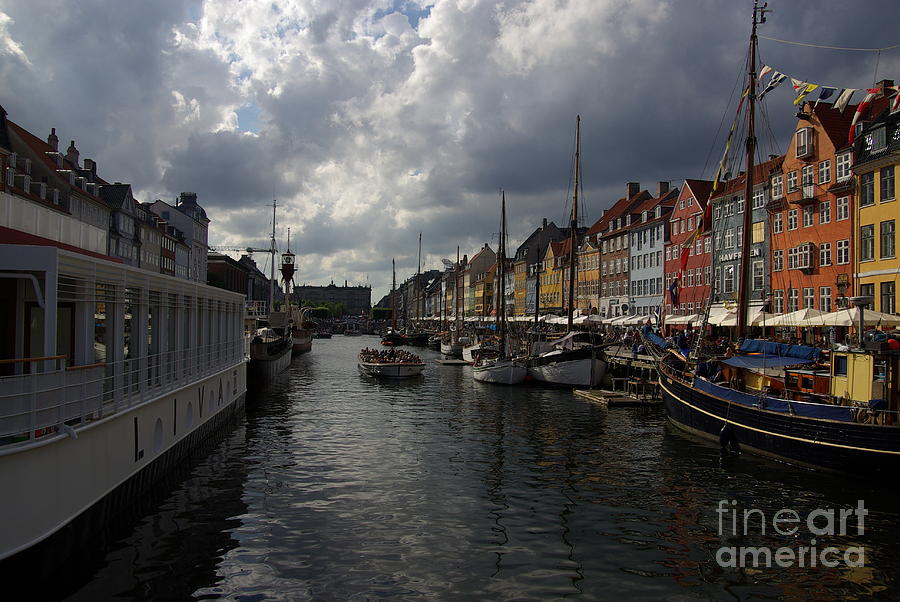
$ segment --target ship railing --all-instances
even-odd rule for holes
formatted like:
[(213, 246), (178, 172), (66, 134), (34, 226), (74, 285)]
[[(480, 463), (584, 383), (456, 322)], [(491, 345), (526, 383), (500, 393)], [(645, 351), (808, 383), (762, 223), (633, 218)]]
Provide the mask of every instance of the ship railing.
[[(173, 350), (138, 358), (128, 358), (115, 362), (100, 362), (88, 365), (66, 366), (66, 356), (61, 356), (0, 360), (0, 372), (7, 365), (15, 366), (18, 373), (0, 377), (0, 449), (24, 445), (37, 440), (59, 435), (76, 435), (78, 429), (186, 386), (246, 360), (245, 339), (241, 338), (229, 342), (198, 346), (187, 350)], [(223, 381), (213, 386), (212, 394), (230, 397), (238, 384), (230, 373)]]

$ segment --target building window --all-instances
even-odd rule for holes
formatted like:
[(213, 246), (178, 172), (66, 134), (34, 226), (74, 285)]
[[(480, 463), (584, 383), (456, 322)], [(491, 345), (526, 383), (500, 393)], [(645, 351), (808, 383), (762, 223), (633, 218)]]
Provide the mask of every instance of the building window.
[(801, 181), (802, 185), (810, 185), (814, 183), (814, 165), (807, 165), (802, 168)]
[(807, 156), (811, 150), (810, 145), (810, 128), (802, 128), (797, 130), (795, 151), (798, 158)]
[(744, 199), (741, 195), (741, 197), (737, 197), (736, 202), (736, 213), (740, 215), (744, 213), (745, 205)]
[(783, 175), (779, 174), (772, 177), (771, 182), (771, 195), (772, 199), (780, 199), (783, 195)]
[(787, 174), (787, 192), (795, 192), (798, 188), (798, 174), (795, 169)]
[(832, 261), (831, 256), (831, 243), (821, 243), (820, 248), (820, 257), (819, 266), (830, 266)]
[(773, 307), (774, 313), (779, 313), (779, 314), (784, 312), (784, 290), (773, 290), (774, 296), (774, 300)]
[(874, 225), (868, 225), (860, 227), (860, 242), (859, 257), (860, 261), (869, 261), (874, 259), (874, 248), (875, 244), (874, 239)]
[(843, 181), (849, 179), (851, 175), (851, 152), (847, 152), (836, 156), (836, 177), (837, 181)]
[(792, 209), (788, 211), (788, 230), (794, 230), (798, 229), (798, 209)]
[(819, 206), (820, 224), (825, 224), (831, 222), (831, 214), (830, 201), (822, 201)]
[(708, 265), (704, 267), (704, 284), (709, 286), (710, 282), (711, 267)]
[(803, 294), (804, 308), (814, 308), (815, 296), (815, 288), (809, 287), (803, 289)]
[(779, 249), (773, 252), (773, 271), (782, 271), (784, 267), (784, 250)]
[(815, 207), (812, 205), (808, 205), (803, 208), (803, 227), (810, 227), (814, 225), (814, 213)]
[(881, 300), (881, 312), (888, 313), (895, 313), (896, 306), (895, 295), (895, 281), (885, 281), (880, 284)]
[(735, 269), (735, 265), (728, 265), (723, 267), (723, 293), (729, 293), (734, 292)]
[(751, 243), (760, 243), (764, 242), (765, 232), (765, 222), (754, 222), (752, 225), (752, 236)]
[(755, 261), (752, 266), (752, 286), (753, 290), (762, 290), (764, 286), (764, 266), (762, 261)]
[(841, 197), (836, 200), (836, 220), (840, 221), (843, 220), (849, 219), (849, 197)]
[(859, 199), (860, 207), (865, 207), (874, 204), (874, 172), (869, 172), (860, 175), (859, 182), (860, 182)]
[(709, 254), (711, 251), (711, 237), (707, 236), (704, 241), (704, 253)]
[(798, 311), (799, 307), (799, 290), (794, 288), (790, 288), (788, 292), (788, 304), (787, 311), (790, 312)]
[(874, 297), (875, 291), (875, 283), (870, 283), (868, 284), (861, 284), (859, 287), (860, 292), (860, 296), (867, 296)]
[(738, 226), (736, 230), (737, 246), (740, 247), (743, 245), (743, 226)]
[(773, 229), (774, 233), (779, 233), (783, 232), (783, 214), (780, 212), (773, 214)]
[(734, 228), (728, 228), (725, 230), (724, 241), (724, 248), (730, 248), (734, 247), (734, 239), (735, 233)]
[(850, 263), (850, 250), (849, 239), (837, 241), (837, 252), (836, 263), (841, 265)]
[(831, 178), (831, 160), (823, 160), (818, 163), (818, 184), (824, 184), (830, 182)]
[(880, 170), (880, 201), (883, 202), (889, 201), (895, 199), (894, 176), (894, 166), (889, 166)]
[(828, 312), (832, 311), (832, 306), (831, 287), (820, 287), (819, 290), (820, 306), (820, 310), (824, 312)]
[(880, 258), (891, 258), (895, 257), (895, 224), (894, 219), (880, 222)]
[(760, 209), (764, 207), (765, 203), (765, 189), (761, 187), (753, 192), (752, 203), (752, 209)]

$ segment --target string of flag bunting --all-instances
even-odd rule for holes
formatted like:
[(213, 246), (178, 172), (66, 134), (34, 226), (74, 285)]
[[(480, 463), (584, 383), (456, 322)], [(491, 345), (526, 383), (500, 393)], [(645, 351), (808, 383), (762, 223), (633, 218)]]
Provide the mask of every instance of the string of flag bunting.
[[(859, 89), (817, 84), (794, 78), (767, 65), (762, 67), (758, 75), (758, 80), (771, 73), (768, 82), (758, 97), (759, 101), (789, 78), (795, 94), (793, 105), (800, 105), (813, 91), (819, 91), (816, 103), (826, 100), (837, 94), (832, 107), (843, 114), (855, 94), (863, 90), (867, 93), (857, 106), (850, 126), (848, 143), (853, 144), (856, 123), (876, 95), (892, 89), (895, 93), (891, 106), (892, 112), (900, 108), (900, 85)], [(698, 238), (711, 229), (711, 203), (707, 203), (702, 219), (698, 220), (697, 229), (681, 244), (680, 268), (669, 288), (670, 299), (676, 307), (678, 303), (679, 282), (681, 275), (685, 270), (690, 251)], [(712, 191), (716, 192), (726, 171), (727, 160), (731, 144), (741, 112), (742, 106), (749, 92), (748, 87), (743, 93), (727, 138), (723, 155), (714, 176)]]

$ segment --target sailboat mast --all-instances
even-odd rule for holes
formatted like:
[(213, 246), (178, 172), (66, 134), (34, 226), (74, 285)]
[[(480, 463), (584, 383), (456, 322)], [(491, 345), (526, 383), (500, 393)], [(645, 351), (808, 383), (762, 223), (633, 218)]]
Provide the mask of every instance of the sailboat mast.
[(506, 327), (505, 304), (505, 265), (506, 261), (505, 256), (506, 251), (505, 246), (506, 229), (505, 202), (505, 191), (501, 191), (501, 226), (499, 246), (498, 251), (497, 276), (495, 284), (497, 291), (497, 312), (496, 316), (499, 341), (499, 348), (500, 358), (505, 358), (506, 354)]
[(576, 118), (576, 143), (575, 160), (574, 187), (570, 228), (569, 271), (569, 283), (567, 310), (567, 332), (571, 332), (573, 327), (573, 316), (575, 285), (576, 267), (576, 252), (578, 216), (577, 212), (578, 204), (578, 196), (580, 160), (580, 114)]
[(416, 318), (418, 323), (421, 318), (420, 313), (420, 296), (419, 287), (421, 267), (421, 245), (422, 233), (420, 232), (418, 240), (418, 260), (417, 267), (415, 291), (416, 305)]
[(754, 158), (756, 145), (755, 130), (756, 70), (757, 28), (757, 18), (765, 9), (765, 3), (760, 10), (757, 0), (754, 0), (754, 4), (750, 45), (748, 77), (749, 75), (748, 102), (748, 133), (746, 143), (746, 169), (745, 173), (746, 183), (744, 197), (743, 232), (741, 249), (739, 291), (737, 313), (737, 321), (736, 338), (741, 339), (745, 337), (747, 329), (747, 317), (749, 310), (749, 302), (750, 284), (749, 279), (750, 253), (752, 233), (752, 206)]
[(395, 294), (396, 286), (395, 261), (392, 257), (392, 282), (391, 297), (392, 319), (392, 331), (396, 329), (396, 292)]
[(271, 315), (274, 311), (275, 270), (276, 248), (275, 235), (276, 221), (276, 209), (277, 201), (273, 198), (273, 218), (272, 222), (271, 247), (270, 254), (271, 252), (270, 281), (269, 304), (270, 324), (271, 326)]

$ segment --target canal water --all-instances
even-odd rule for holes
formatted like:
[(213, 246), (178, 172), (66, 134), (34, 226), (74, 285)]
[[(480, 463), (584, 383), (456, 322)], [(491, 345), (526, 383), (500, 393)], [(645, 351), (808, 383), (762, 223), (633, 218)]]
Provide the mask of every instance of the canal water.
[[(265, 390), (251, 393), (245, 415), (177, 477), (166, 483), (67, 590), (71, 600), (228, 598), (245, 600), (368, 599), (372, 598), (530, 600), (569, 597), (597, 599), (897, 598), (900, 569), (900, 514), (893, 484), (819, 474), (748, 456), (721, 458), (717, 448), (669, 430), (662, 409), (604, 409), (564, 391), (533, 386), (506, 388), (473, 382), (469, 367), (435, 365), (433, 352), (421, 351), (429, 363), (422, 379), (391, 382), (373, 381), (357, 373), (356, 354), (362, 346), (377, 346), (376, 337), (340, 337), (314, 341), (314, 351), (293, 361), (291, 369)], [(824, 557), (837, 567), (809, 566), (809, 561), (767, 566), (728, 566), (727, 548), (835, 548)], [(810, 513), (856, 509), (861, 499), (868, 513), (861, 529), (856, 514), (847, 519), (844, 534), (814, 535), (805, 521)], [(772, 518), (782, 508), (798, 513), (800, 524), (779, 523), (786, 536), (774, 532)], [(827, 529), (827, 513), (812, 523)], [(742, 512), (751, 511), (746, 535)], [(768, 522), (763, 535), (760, 515)]]

